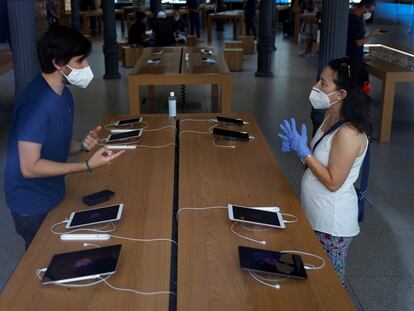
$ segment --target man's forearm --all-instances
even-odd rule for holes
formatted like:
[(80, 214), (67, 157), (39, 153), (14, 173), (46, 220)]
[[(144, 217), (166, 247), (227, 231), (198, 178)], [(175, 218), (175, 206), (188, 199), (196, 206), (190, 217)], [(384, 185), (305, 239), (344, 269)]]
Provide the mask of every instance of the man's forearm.
[(59, 176), (64, 175), (86, 171), (88, 168), (84, 162), (72, 163), (63, 163), (51, 161), (50, 160), (40, 159), (34, 164), (29, 168), (21, 168), (23, 176), (26, 178), (38, 178)]

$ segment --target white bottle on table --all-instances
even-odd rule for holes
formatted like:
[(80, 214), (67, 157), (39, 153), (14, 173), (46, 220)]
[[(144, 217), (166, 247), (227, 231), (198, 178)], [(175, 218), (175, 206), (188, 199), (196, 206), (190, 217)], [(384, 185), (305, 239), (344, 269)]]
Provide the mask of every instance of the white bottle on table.
[(168, 98), (169, 114), (169, 118), (172, 119), (176, 118), (176, 98), (174, 92), (170, 92), (170, 96)]

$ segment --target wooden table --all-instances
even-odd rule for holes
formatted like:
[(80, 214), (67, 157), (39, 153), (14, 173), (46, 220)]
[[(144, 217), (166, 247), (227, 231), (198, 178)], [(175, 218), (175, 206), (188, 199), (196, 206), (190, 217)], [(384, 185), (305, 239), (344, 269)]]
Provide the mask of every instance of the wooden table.
[[(221, 148), (214, 146), (212, 136), (190, 133), (183, 133), (180, 138), (179, 195), (179, 208), (199, 208), (232, 203), (250, 206), (279, 206), (283, 212), (298, 216), (298, 224), (287, 224), (287, 229), (281, 230), (275, 229), (263, 232), (250, 232), (239, 227), (235, 230), (255, 239), (268, 241), (266, 245), (256, 244), (237, 237), (230, 230), (231, 223), (228, 219), (227, 210), (184, 211), (179, 215), (178, 230), (178, 311), (191, 310), (239, 310), (354, 310), (352, 304), (307, 220), (299, 203), (272, 154), (254, 118), (248, 114), (233, 114), (250, 121), (250, 125), (242, 127), (257, 138), (251, 142), (235, 142), (236, 149)], [(304, 281), (298, 280), (287, 280), (281, 283), (281, 288), (277, 290), (260, 284), (253, 280), (247, 272), (241, 270), (239, 264), (238, 245), (275, 250), (299, 250), (316, 254), (323, 257), (327, 263), (324, 269), (315, 271), (307, 271), (308, 279)], [(212, 123), (194, 122), (181, 122), (180, 130), (207, 131)], [(199, 115), (182, 115), (181, 120), (188, 118), (207, 119), (216, 115), (197, 114)], [(303, 256), (304, 262), (318, 264), (317, 260)]]
[(242, 35), (243, 33), (244, 19), (244, 12), (240, 10), (234, 10), (230, 11), (225, 11), (216, 13), (212, 13), (208, 14), (207, 23), (207, 30), (208, 42), (211, 42), (212, 38), (212, 20), (224, 19), (225, 20), (232, 20), (233, 22), (233, 31), (234, 39), (237, 40), (237, 35)]
[[(140, 114), (140, 86), (151, 86), (150, 91), (150, 96), (153, 96), (154, 91), (152, 86), (159, 85), (171, 85), (208, 84), (212, 85), (212, 95), (215, 96), (220, 92), (221, 102), (221, 112), (231, 112), (231, 80), (229, 71), (222, 55), (215, 53), (216, 64), (202, 64), (200, 52), (200, 48), (186, 48), (178, 47), (174, 48), (162, 48), (163, 52), (159, 65), (147, 65), (147, 61), (152, 58), (151, 53), (155, 50), (160, 50), (160, 48), (146, 48), (132, 71), (128, 76), (129, 96), (129, 105), (131, 114)], [(185, 54), (189, 52), (190, 62), (185, 61)]]
[(393, 111), (396, 84), (399, 82), (414, 82), (414, 72), (407, 69), (377, 58), (371, 57), (367, 57), (365, 60), (369, 73), (377, 78), (382, 80), (383, 84), (382, 91), (381, 111), (379, 133), (379, 141), (382, 143), (389, 143), (391, 139), (391, 134)]
[(316, 14), (312, 13), (304, 13), (296, 15), (295, 20), (295, 24), (294, 35), (293, 40), (294, 38), (295, 42), (298, 42), (298, 37), (302, 23), (305, 21), (315, 23), (317, 20)]
[[(54, 254), (84, 249), (82, 241), (60, 241), (59, 236), (50, 232), (50, 226), (68, 217), (71, 211), (89, 208), (81, 203), (82, 196), (108, 188), (117, 193), (112, 200), (101, 205), (123, 202), (125, 206), (121, 220), (116, 223), (117, 229), (114, 234), (123, 236), (153, 238), (162, 237), (171, 238), (172, 229), (173, 186), (175, 148), (172, 146), (161, 149), (142, 149), (130, 150), (110, 165), (93, 171), (69, 176), (64, 201), (50, 212), (27, 252), (26, 252), (8, 283), (1, 296), (1, 310), (109, 310), (168, 310), (170, 295), (145, 296), (114, 290), (103, 284), (82, 288), (67, 288), (50, 285), (41, 285), (35, 274), (35, 269), (46, 267)], [(107, 241), (94, 241), (95, 244), (104, 245), (123, 244), (117, 271), (108, 281), (115, 286), (145, 291), (170, 290), (170, 263), (171, 243), (166, 242), (143, 243), (114, 239)], [(175, 132), (172, 128), (156, 132), (144, 132), (141, 144), (156, 145), (168, 144), (175, 141)], [(150, 128), (157, 128), (175, 123), (164, 116), (144, 116), (144, 120), (150, 123)]]
[[(90, 34), (89, 27), (89, 18), (94, 17), (102, 18), (103, 14), (103, 10), (101, 9), (96, 9), (98, 10), (94, 10), (80, 11), (79, 13), (82, 20), (82, 32), (85, 36)], [(125, 14), (123, 9), (115, 9), (115, 15), (120, 17), (121, 26), (121, 30), (123, 34), (125, 31)], [(63, 15), (68, 17), (72, 16), (70, 11), (65, 11)]]

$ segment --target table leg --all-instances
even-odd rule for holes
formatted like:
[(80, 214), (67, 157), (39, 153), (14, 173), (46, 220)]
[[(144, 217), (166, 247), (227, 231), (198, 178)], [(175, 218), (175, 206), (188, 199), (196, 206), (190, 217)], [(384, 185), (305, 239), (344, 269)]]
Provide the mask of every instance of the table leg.
[(229, 75), (224, 75), (222, 79), (221, 80), (221, 112), (224, 113), (229, 113), (231, 112), (232, 100), (232, 93), (231, 80)]
[(124, 14), (121, 14), (121, 29), (122, 33), (125, 33), (125, 18)]
[(243, 35), (244, 18), (242, 15), (241, 15), (239, 18), (239, 30), (238, 35)]
[(237, 30), (238, 19), (234, 18), (233, 21), (233, 40), (237, 40), (238, 37)]
[(395, 80), (387, 75), (386, 76), (383, 82), (383, 94), (381, 111), (380, 126), (379, 139), (380, 143), (388, 143), (390, 142), (392, 122), (393, 110), (394, 99), (395, 91)]
[(129, 113), (132, 115), (139, 115), (140, 113), (140, 103), (141, 105), (140, 98), (140, 84), (136, 82), (133, 78), (128, 79), (129, 97)]
[(146, 97), (151, 98), (155, 98), (155, 86), (153, 85), (149, 85), (148, 88), (148, 96)]
[(83, 33), (86, 35), (90, 34), (89, 33), (89, 31), (88, 18), (86, 14), (85, 13), (82, 17), (83, 21)]
[(211, 16), (209, 15), (207, 19), (207, 34), (208, 42), (211, 42), (212, 38), (212, 34), (211, 31), (212, 33), (211, 24)]
[(219, 93), (219, 86), (216, 84), (212, 84), (211, 87), (211, 96), (213, 97), (217, 97)]

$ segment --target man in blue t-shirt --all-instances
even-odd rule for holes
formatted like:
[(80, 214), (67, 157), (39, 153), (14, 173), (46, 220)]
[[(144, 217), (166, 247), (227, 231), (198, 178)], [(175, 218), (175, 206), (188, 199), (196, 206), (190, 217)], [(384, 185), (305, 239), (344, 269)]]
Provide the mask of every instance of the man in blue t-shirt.
[(361, 63), (363, 63), (363, 46), (375, 37), (384, 34), (378, 29), (374, 30), (372, 33), (365, 37), (365, 21), (371, 18), (371, 14), (375, 9), (375, 0), (361, 0), (361, 2), (355, 5), (357, 6), (351, 10), (349, 15), (347, 43), (347, 55), (348, 57)]
[(9, 133), (4, 189), (7, 204), (11, 211), (14, 220), (16, 232), (23, 237), (27, 249), (48, 212), (63, 199), (65, 192), (65, 175), (90, 170), (105, 165), (121, 154), (102, 148), (95, 152), (89, 160), (81, 163), (67, 163), (67, 158), (83, 151), (89, 151), (97, 145), (100, 126), (90, 131), (88, 135), (81, 142), (72, 138), (74, 107), (72, 95), (66, 84), (72, 84), (83, 88), (87, 86), (93, 77), (87, 58), (91, 50), (91, 43), (78, 32), (63, 26), (55, 26), (45, 33), (38, 44), (39, 59), (42, 72), (34, 78), (17, 99), (12, 114), (12, 118)]

